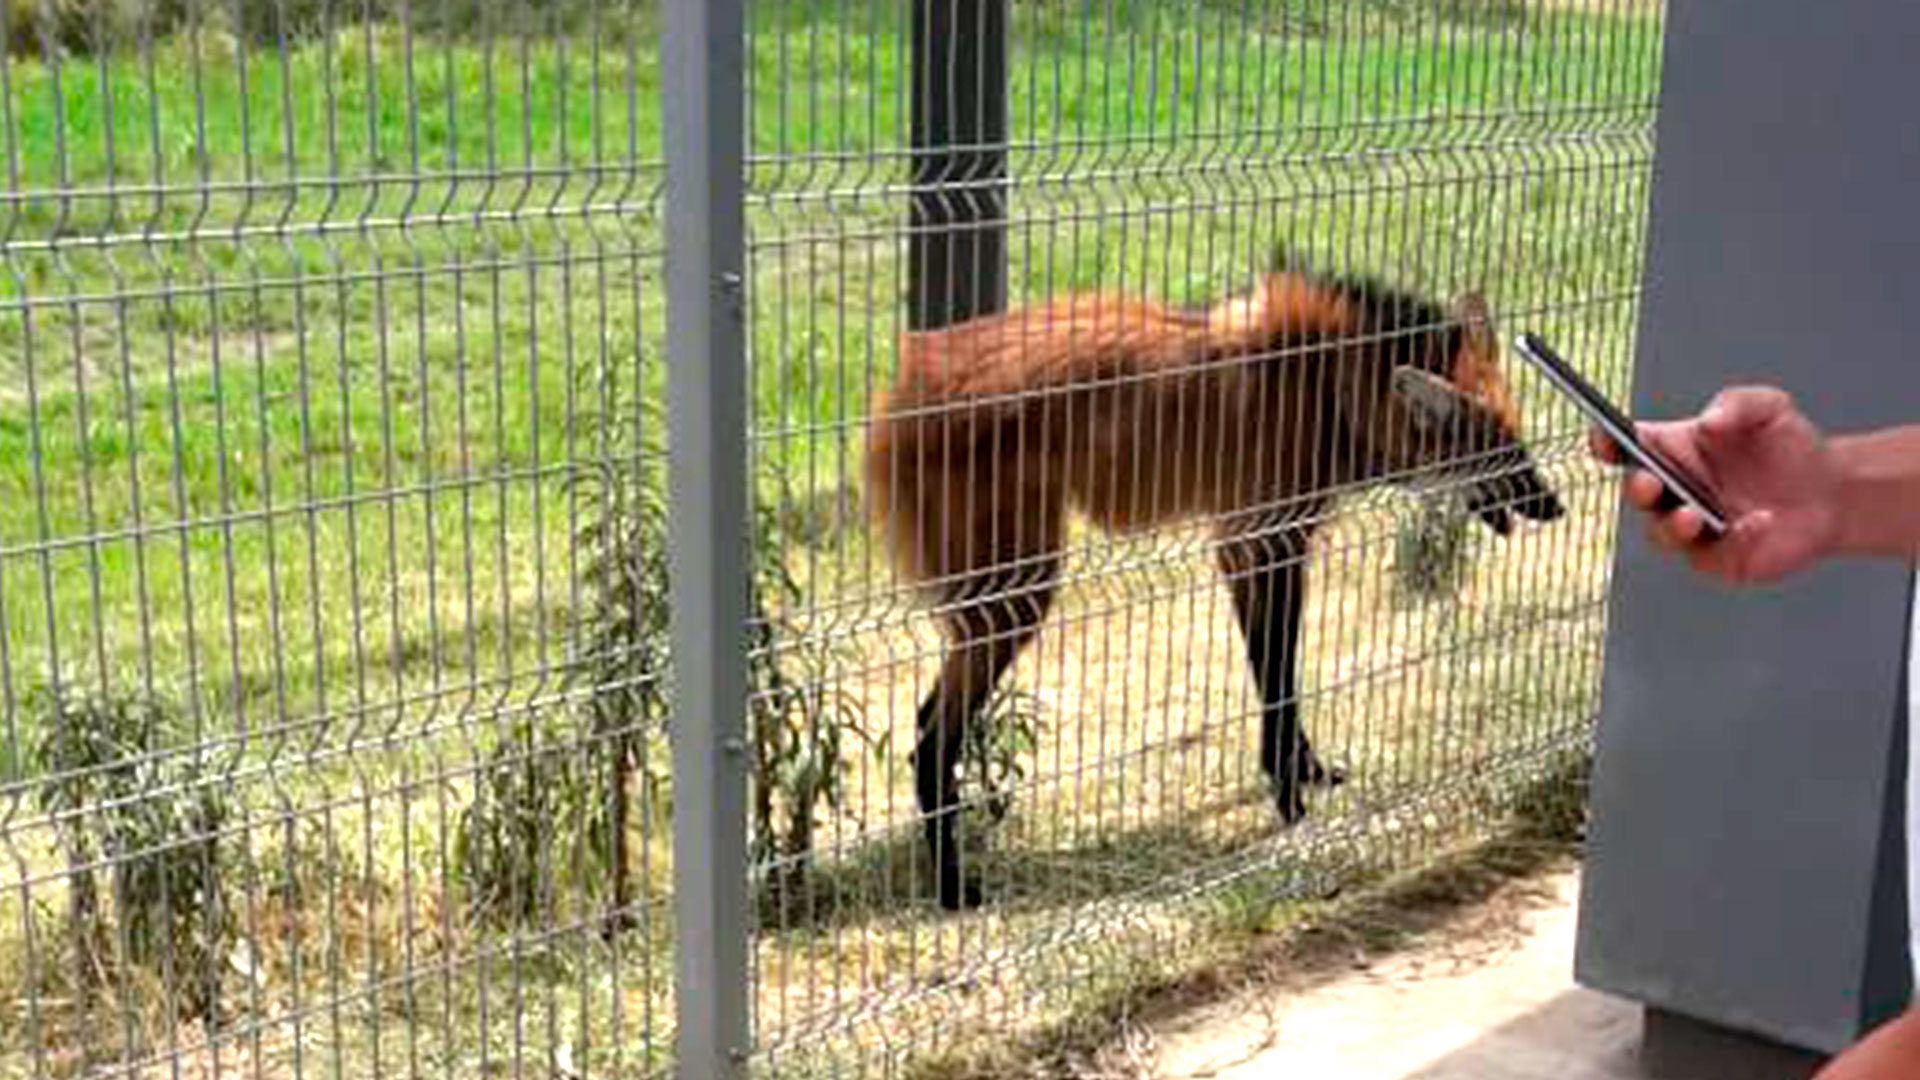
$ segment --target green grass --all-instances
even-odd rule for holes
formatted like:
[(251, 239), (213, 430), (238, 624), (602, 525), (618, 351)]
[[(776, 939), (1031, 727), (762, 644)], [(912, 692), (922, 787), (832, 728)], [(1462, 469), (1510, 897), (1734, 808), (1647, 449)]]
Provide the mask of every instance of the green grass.
[[(350, 1070), (416, 1015), (429, 1033), (479, 1027), (478, 988), (530, 977), (527, 957), (476, 954), (494, 939), (456, 924), (440, 860), (503, 707), (557, 708), (584, 598), (574, 539), (590, 508), (569, 482), (609, 455), (601, 417), (654, 428), (664, 379), (658, 15), (610, 3), (552, 35), (416, 36), (379, 24), (257, 49), (212, 33), (168, 37), (141, 54), (10, 63), (0, 141), (20, 199), (1, 214), (16, 245), (1, 272), (0, 405), (0, 777), (22, 799), (32, 720), (12, 704), (53, 669), (81, 684), (173, 686), (191, 706), (172, 746), (212, 741), (248, 823), (242, 884), (284, 955), (325, 954), (328, 966), (267, 980), (308, 1004), (403, 962), (458, 961), (428, 1001), (363, 1000), (313, 1035)], [(1627, 6), (1110, 0), (1015, 2), (1010, 287), (1016, 301), (1099, 287), (1194, 303), (1243, 286), (1277, 240), (1442, 294), (1483, 285), (1504, 321), (1526, 321), (1620, 381), (1637, 280), (1660, 22)], [(903, 4), (786, 0), (752, 4), (749, 324), (756, 453), (818, 538), (789, 559), (810, 589), (811, 630), (854, 638), (861, 666), (841, 676), (897, 748), (832, 834), (880, 900), (852, 905), (864, 943), (824, 942), (804, 927), (763, 935), (763, 983), (809, 956), (910, 972), (959, 940), (901, 899), (906, 866), (877, 831), (902, 823), (904, 726), (931, 659), (880, 594), (887, 572), (857, 526), (860, 423), (890, 371), (904, 285), (906, 100)], [(1561, 649), (1558, 616), (1483, 581), (1482, 610), (1541, 632), (1489, 636), (1499, 665), (1473, 745), (1423, 738), (1387, 716), (1370, 767), (1390, 789), (1430, 782), (1435, 762), (1527, 743), (1527, 708), (1565, 718), (1585, 708), (1579, 679), (1544, 691), (1525, 676), (1531, 654)], [(1156, 821), (1156, 809), (1229, 800), (1232, 731), (1166, 788), (1120, 777), (1065, 781), (1008, 835), (1051, 844), (1046, 817), (1106, 792), (1139, 829), (1178, 837), (1138, 853), (1089, 842), (1115, 893), (1196, 845), (1225, 859), (1265, 824)], [(609, 1060), (608, 1016), (664, 1008), (670, 931), (655, 921), (637, 948), (659, 969), (647, 978), (587, 932), (530, 944), (556, 1027), (581, 1029), (587, 1059), (628, 1076), (646, 1063)], [(1201, 590), (1182, 563), (1170, 595), (1140, 607), (1104, 541), (1089, 541), (1062, 620), (1131, 612), (1176, 642), (1222, 613), (1169, 615)], [(1054, 643), (1021, 676), (1050, 684), (1057, 735), (1109, 708), (1086, 685), (1134, 675), (1130, 657), (1093, 656), (1083, 621), (1074, 654)], [(1205, 726), (1244, 707), (1209, 698), (1237, 662), (1224, 643), (1178, 693), (1148, 679), (1116, 713), (1191, 709)], [(64, 900), (45, 835), (10, 832), (10, 905), (29, 895), (44, 937)], [(49, 942), (11, 938), (22, 912), (3, 908), (0, 996), (59, 995), (19, 973), (50, 970)], [(1320, 639), (1333, 679), (1378, 665), (1359, 628), (1440, 615), (1339, 615)], [(1044, 886), (1060, 864), (1038, 855), (1024, 873), (1043, 883), (999, 934), (1043, 933), (1073, 893)], [(1597, 595), (1600, 568), (1584, 540), (1546, 553), (1576, 568), (1547, 576), (1573, 609)], [(1532, 432), (1563, 451), (1574, 418), (1523, 379)], [(274, 871), (300, 862), (311, 896), (349, 896), (340, 912), (280, 910), (297, 894)], [(668, 876), (662, 818), (645, 847), (651, 904)], [(451, 1041), (423, 1055), (433, 1068), (481, 1068)], [(518, 1045), (493, 998), (485, 1047)], [(1342, 697), (1357, 714), (1392, 713), (1364, 688)], [(6, 1013), (0, 1042), (22, 1047), (28, 1020)], [(41, 1021), (70, 1040), (83, 1028), (69, 1015)], [(1058, 772), (1062, 752), (1043, 746), (1035, 770)], [(1327, 580), (1372, 580), (1344, 563)], [(1094, 819), (1072, 836), (1113, 837)]]
[[(187, 673), (221, 710), (294, 717), (389, 698), (432, 677), (453, 685), (561, 662), (576, 585), (567, 547), (579, 513), (563, 479), (602, 450), (588, 416), (659, 394), (663, 319), (653, 167), (658, 131), (657, 49), (603, 48), (596, 80), (587, 41), (414, 42), (410, 69), (401, 32), (382, 26), (262, 53), (169, 39), (154, 56), (12, 67), (12, 145), (24, 190), (166, 181), (164, 198), (78, 201), (65, 215), (68, 238), (110, 233), (125, 245), (18, 256), (0, 288), (37, 306), (0, 319), (0, 576), (12, 673), (22, 679), (58, 658), (73, 679), (121, 679), (136, 671)], [(1322, 37), (1234, 33), (1236, 5), (1207, 5), (1180, 19), (1160, 6), (1122, 4), (1089, 20), (1057, 5), (1022, 5), (1012, 81), (1017, 177), (1011, 250), (1017, 297), (1102, 286), (1197, 301), (1242, 285), (1275, 237), (1442, 290), (1484, 280), (1508, 308), (1631, 291), (1654, 34), (1647, 20), (1552, 12), (1523, 29), (1405, 23), (1367, 37), (1368, 7)], [(761, 444), (806, 492), (854, 473), (858, 419), (888, 370), (902, 282), (899, 195), (878, 192), (901, 168), (855, 164), (763, 165), (757, 192), (839, 192), (834, 199), (756, 204), (752, 339)], [(902, 144), (900, 27), (890, 6), (758, 5), (751, 45), (755, 152), (857, 154)], [(601, 217), (220, 240), (221, 225), (395, 218), (404, 202), (469, 210), (521, 201), (522, 181), (373, 182), (368, 177), (491, 163), (510, 169), (614, 162), (600, 197), (631, 202)], [(217, 196), (203, 213), (193, 181), (332, 176), (347, 182), (341, 195)], [(527, 206), (586, 199), (586, 178), (528, 180)], [(14, 234), (53, 236), (56, 198), (27, 202)], [(187, 229), (197, 220), (204, 241), (147, 246), (140, 230)], [(1543, 115), (1451, 123), (1445, 117), (1516, 110), (1524, 101)], [(1046, 145), (1054, 135), (1083, 140), (1078, 152)], [(1590, 122), (1555, 114), (1574, 105), (1595, 110)], [(1508, 137), (1509, 151), (1472, 149)]]

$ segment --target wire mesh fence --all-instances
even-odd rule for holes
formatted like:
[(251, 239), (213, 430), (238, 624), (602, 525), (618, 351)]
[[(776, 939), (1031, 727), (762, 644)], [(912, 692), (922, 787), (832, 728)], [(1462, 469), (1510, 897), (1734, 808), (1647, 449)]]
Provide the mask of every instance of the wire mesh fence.
[[(1031, 1040), (1288, 903), (1482, 835), (1583, 753), (1598, 684), (1612, 494), (1582, 457), (1579, 420), (1499, 347), (1514, 330), (1537, 330), (1615, 394), (1627, 386), (1660, 55), (1661, 8), (1641, 0), (752, 0), (741, 10), (738, 132), (745, 234), (739, 304), (747, 474), (706, 473), (745, 505), (744, 741), (741, 833), (745, 970), (716, 973), (752, 1011), (740, 1061), (771, 1073), (890, 1073)], [(674, 1071), (678, 884), (733, 875), (670, 840), (705, 792), (677, 790), (672, 741), (701, 737), (673, 674), (670, 536), (687, 534), (692, 419), (667, 410), (669, 317), (667, 284), (668, 178), (675, 57), (704, 53), (649, 0), (0, 0), (11, 55), (0, 69), (0, 138), (7, 174), (0, 313), (0, 1076), (666, 1076)]]

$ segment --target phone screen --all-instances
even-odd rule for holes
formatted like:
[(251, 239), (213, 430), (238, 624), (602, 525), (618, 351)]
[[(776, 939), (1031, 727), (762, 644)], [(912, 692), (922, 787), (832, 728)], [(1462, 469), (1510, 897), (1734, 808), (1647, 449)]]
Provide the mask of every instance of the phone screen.
[(1682, 503), (1690, 505), (1703, 517), (1708, 533), (1715, 535), (1724, 534), (1728, 527), (1726, 516), (1702, 485), (1638, 438), (1632, 421), (1554, 352), (1536, 334), (1522, 333), (1515, 345), (1549, 380), (1612, 438), (1625, 454), (1657, 476), (1665, 487), (1661, 509), (1670, 509)]

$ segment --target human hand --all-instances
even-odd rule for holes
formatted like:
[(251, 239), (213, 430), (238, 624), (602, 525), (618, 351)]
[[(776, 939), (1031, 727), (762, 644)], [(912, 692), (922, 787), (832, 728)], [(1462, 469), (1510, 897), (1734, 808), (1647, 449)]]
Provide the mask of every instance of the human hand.
[[(1841, 533), (1841, 476), (1826, 438), (1798, 409), (1789, 395), (1774, 387), (1735, 387), (1722, 390), (1699, 415), (1682, 421), (1638, 423), (1638, 437), (1713, 491), (1728, 520), (1728, 532), (1716, 539), (1707, 534), (1703, 517), (1690, 507), (1657, 508), (1665, 489), (1660, 479), (1636, 467), (1626, 477), (1624, 492), (1628, 503), (1649, 514), (1649, 533), (1657, 545), (1683, 554), (1697, 570), (1736, 583), (1771, 582), (1804, 568), (1835, 550)], [(1617, 464), (1628, 461), (1610, 438), (1596, 429), (1590, 437), (1592, 450), (1599, 459)]]

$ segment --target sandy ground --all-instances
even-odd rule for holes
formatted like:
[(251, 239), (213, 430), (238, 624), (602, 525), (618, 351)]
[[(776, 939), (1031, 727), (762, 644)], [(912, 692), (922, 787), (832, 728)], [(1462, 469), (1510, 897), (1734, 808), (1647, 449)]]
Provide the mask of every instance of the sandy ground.
[(1503, 938), (1489, 948), (1473, 919), (1436, 939), (1294, 995), (1253, 994), (1193, 1013), (1152, 1033), (1151, 1065), (1144, 1074), (1164, 1080), (1250, 1080), (1271, 1077), (1339, 1077), (1345, 1080), (1633, 1080), (1643, 1075), (1636, 1066), (1640, 1013), (1629, 1004), (1578, 988), (1570, 978), (1576, 922), (1577, 874), (1563, 870), (1521, 899), (1506, 899)]

